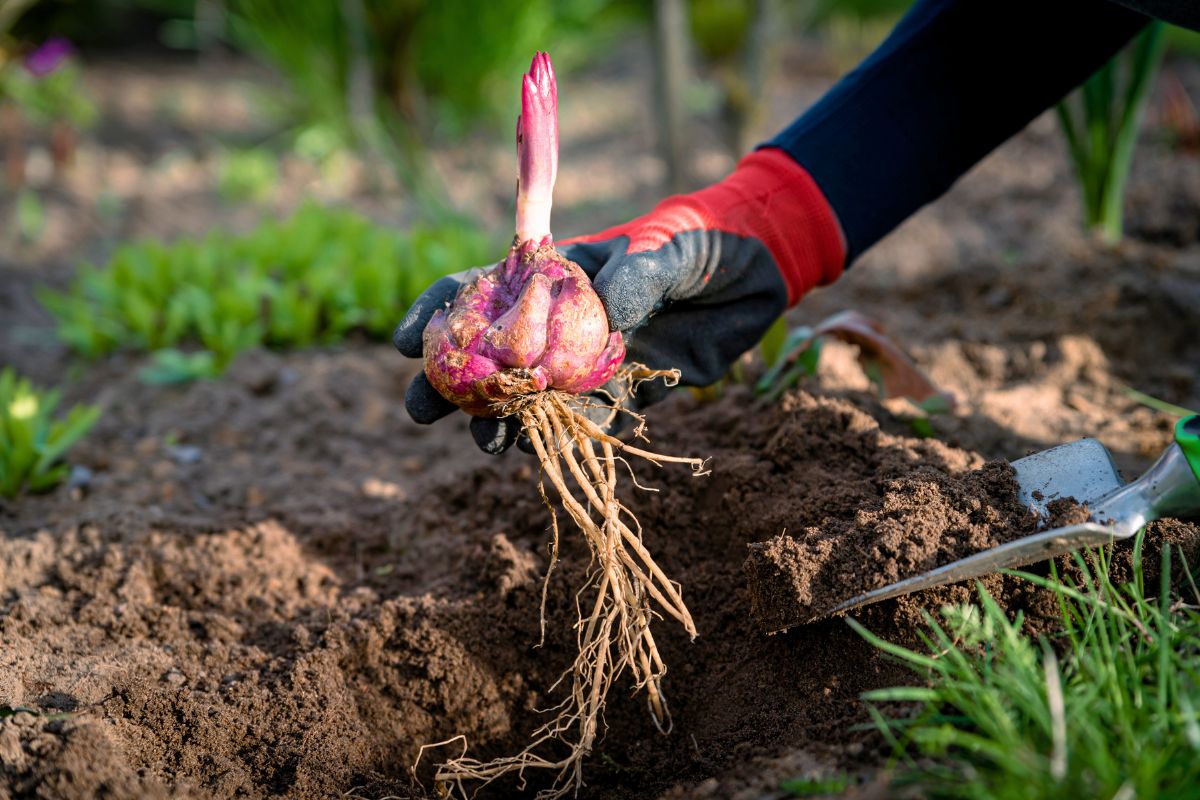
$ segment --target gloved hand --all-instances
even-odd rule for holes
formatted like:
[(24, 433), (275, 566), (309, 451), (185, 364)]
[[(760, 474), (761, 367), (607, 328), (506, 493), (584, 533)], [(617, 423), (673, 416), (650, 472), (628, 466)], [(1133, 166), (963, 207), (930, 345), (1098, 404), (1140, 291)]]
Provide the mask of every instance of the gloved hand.
[[(755, 345), (778, 316), (814, 286), (830, 283), (841, 274), (846, 248), (835, 215), (806, 171), (782, 150), (766, 148), (747, 155), (728, 178), (695, 193), (669, 197), (648, 214), (602, 232), (557, 243), (563, 255), (579, 264), (593, 281), (613, 329), (624, 332), (628, 363), (641, 363), (653, 369), (679, 369), (684, 385), (706, 386), (722, 378), (735, 359)], [(454, 299), (465, 273), (440, 279), (419, 297), (395, 331), (394, 343), (403, 355), (420, 358), (422, 333), (432, 313)], [(406, 407), (414, 420), (427, 425), (457, 408), (438, 394), (421, 373), (414, 379), (406, 395)], [(513, 420), (472, 418), (471, 431), (478, 445), (487, 452), (500, 453), (515, 441), (520, 430)], [(659, 381), (642, 383), (633, 402), (640, 407), (662, 398), (667, 388)]]

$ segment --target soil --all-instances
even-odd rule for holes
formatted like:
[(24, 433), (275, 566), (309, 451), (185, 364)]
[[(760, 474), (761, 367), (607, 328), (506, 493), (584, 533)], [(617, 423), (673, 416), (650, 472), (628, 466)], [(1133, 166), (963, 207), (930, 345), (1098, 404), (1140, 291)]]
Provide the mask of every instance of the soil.
[[(493, 460), (472, 448), (462, 415), (427, 428), (409, 422), (401, 402), (414, 368), (387, 346), (363, 343), (293, 354), (247, 353), (222, 380), (175, 388), (143, 386), (134, 356), (78, 366), (56, 344), (31, 287), (67, 279), (77, 259), (102, 254), (118, 236), (238, 226), (285, 206), (230, 209), (186, 180), (209, 162), (202, 146), (167, 164), (160, 143), (128, 151), (101, 136), (83, 142), (81, 178), (47, 195), (48, 240), (0, 255), (0, 360), (105, 410), (99, 425), (70, 455), (78, 468), (68, 487), (0, 504), (0, 797), (432, 797), (432, 764), (463, 741), (426, 753), (414, 775), (410, 770), (423, 745), (460, 736), (479, 758), (516, 753), (557, 697), (549, 689), (573, 657), (574, 588), (584, 584), (587, 548), (564, 528), (561, 560), (551, 580), (543, 645), (538, 619), (549, 527), (532, 460), (517, 451)], [(712, 475), (694, 479), (685, 466), (639, 471), (654, 493), (626, 489), (659, 565), (680, 583), (700, 633), (694, 642), (664, 619), (656, 626), (675, 729), (658, 733), (643, 700), (619, 681), (606, 710), (607, 733), (587, 765), (584, 797), (777, 798), (779, 779), (843, 771), (869, 782), (887, 753), (865, 729), (861, 691), (915, 680), (834, 618), (766, 637), (758, 627), (744, 565), (750, 544), (873, 525), (879, 550), (908, 525), (928, 534), (886, 556), (923, 565), (950, 541), (1005, 535), (1004, 470), (993, 463), (1089, 434), (1102, 440), (1128, 475), (1144, 469), (1171, 439), (1171, 416), (1137, 404), (1123, 390), (1128, 384), (1182, 406), (1200, 407), (1200, 363), (1194, 346), (1200, 281), (1200, 248), (1190, 224), (1148, 206), (1131, 215), (1131, 229), (1155, 233), (1112, 250), (1079, 235), (1073, 189), (1051, 118), (1042, 118), (868, 255), (834, 286), (808, 297), (790, 319), (807, 324), (848, 307), (879, 318), (936, 381), (960, 397), (959, 409), (931, 419), (936, 438), (916, 438), (904, 405), (877, 401), (848, 346), (828, 343), (818, 375), (772, 406), (734, 385), (713, 402), (681, 392), (648, 412), (653, 450), (711, 457)], [(654, 169), (616, 170), (652, 140), (650, 116), (632, 112), (617, 153), (602, 148), (564, 158), (560, 182), (577, 193), (563, 235), (628, 218), (612, 197), (655, 198)], [(1195, 156), (1174, 152), (1151, 131), (1139, 150), (1130, 196), (1171, 208), (1196, 207)], [(971, 587), (954, 586), (856, 611), (865, 626), (895, 641), (911, 642), (924, 610), (971, 599)], [(619, 71), (582, 82), (575, 109), (638, 109), (637, 86)], [(1055, 605), (1020, 581), (991, 576), (984, 586), (1033, 625), (1053, 619)], [(479, 175), (485, 151), (440, 155), (460, 192), (501, 185), (507, 203), (512, 181)], [(95, 78), (151, 117), (153, 71), (114, 69)], [(1152, 526), (1145, 562), (1167, 541), (1195, 560), (1200, 527), (1169, 519)], [(110, 185), (129, 202), (110, 228), (83, 189)], [(829, 75), (785, 74), (779, 81), (811, 98)], [(602, 174), (609, 205), (585, 206)], [(347, 200), (378, 211), (378, 195), (366, 190)], [(800, 106), (777, 85), (778, 116)], [(601, 131), (597, 111), (570, 124)], [(480, 796), (512, 796), (515, 786), (504, 783)], [(941, 518), (918, 505), (937, 495)], [(1113, 577), (1128, 576), (1128, 559), (1116, 559)]]
[(1051, 529), (1069, 526), (1088, 522), (1090, 518), (1090, 513), (1086, 504), (1082, 504), (1072, 497), (1064, 497), (1052, 501), (1046, 504), (1046, 513), (1042, 522), (1041, 528)]
[[(119, 794), (318, 797), (360, 787), (362, 796), (426, 796), (407, 774), (422, 745), (462, 735), (479, 756), (515, 753), (558, 695), (546, 692), (573, 657), (574, 592), (585, 580), (587, 549), (568, 533), (548, 597), (546, 641), (539, 647), (538, 611), (547, 556), (547, 519), (529, 457), (460, 463), (458, 472), (426, 473), (437, 445), (383, 398), (399, 394), (405, 365), (381, 348), (315, 356), (248, 355), (226, 381), (182, 390), (136, 390), (131, 379), (109, 378), (128, 405), (107, 415), (77, 459), (96, 473), (85, 490), (24, 499), (3, 516), (0, 693), (7, 706), (34, 709), (0, 721), (6, 780), (12, 794), (90, 796), (99, 781)], [(656, 731), (641, 697), (615, 691), (607, 712), (608, 732), (588, 770), (590, 796), (649, 797), (745, 766), (748, 757), (776, 759), (800, 748), (815, 769), (872, 759), (882, 743), (850, 726), (866, 720), (859, 693), (910, 679), (836, 619), (767, 638), (752, 623), (752, 598), (741, 570), (747, 546), (779, 530), (855, 523), (867, 496), (902, 497), (901, 486), (949, 488), (1012, 481), (1007, 469), (935, 439), (917, 439), (883, 431), (873, 414), (886, 415), (868, 396), (825, 396), (799, 391), (770, 406), (735, 388), (715, 403), (676, 396), (659, 413), (653, 446), (669, 453), (704, 452), (712, 457), (713, 475), (695, 479), (685, 466), (640, 476), (659, 491), (632, 496), (655, 558), (682, 587), (701, 634), (694, 643), (664, 620), (658, 627), (675, 730), (666, 738)], [(970, 599), (969, 588), (959, 586), (874, 607), (858, 615), (868, 627), (895, 640), (909, 641), (922, 608)], [(1021, 584), (990, 581), (994, 593), (1032, 618), (1055, 609)], [(1200, 531), (1190, 526), (1171, 535), (1190, 547), (1200, 542)], [(98, 767), (72, 784), (81, 751)], [(417, 773), (427, 786), (435, 750)], [(952, 517), (945, 530), (970, 529)]]
[[(1036, 513), (1020, 503), (1014, 469), (1007, 462), (993, 461), (978, 469), (957, 475), (936, 465), (922, 463), (897, 444), (904, 439), (876, 431), (861, 437), (855, 452), (865, 454), (863, 476), (839, 484), (837, 491), (850, 495), (845, 507), (857, 509), (852, 517), (829, 518), (794, 535), (782, 534), (769, 540), (750, 544), (746, 566), (754, 616), (768, 634), (824, 615), (851, 598), (1033, 532), (1038, 521)], [(806, 435), (821, 435), (806, 427)]]

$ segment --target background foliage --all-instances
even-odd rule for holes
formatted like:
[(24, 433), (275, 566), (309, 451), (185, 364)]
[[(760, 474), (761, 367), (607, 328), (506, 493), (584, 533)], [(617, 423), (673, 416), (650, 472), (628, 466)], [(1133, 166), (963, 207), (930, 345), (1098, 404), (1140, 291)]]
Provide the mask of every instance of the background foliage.
[(13, 498), (23, 491), (44, 491), (55, 486), (67, 477), (70, 468), (62, 461), (68, 449), (87, 433), (101, 414), (98, 408), (85, 405), (73, 406), (64, 417), (56, 418), (55, 413), (60, 402), (60, 394), (56, 391), (41, 391), (10, 368), (0, 371), (0, 497)]
[(500, 250), (475, 230), (455, 222), (414, 226), (404, 233), (377, 225), (358, 215), (309, 204), (288, 220), (266, 222), (245, 236), (215, 233), (198, 240), (182, 240), (169, 245), (148, 241), (122, 246), (104, 266), (82, 266), (67, 292), (43, 290), (39, 297), (56, 318), (58, 336), (78, 353), (92, 358), (119, 350), (156, 351), (183, 346), (201, 349), (209, 355), (187, 361), (171, 353), (158, 359), (158, 364), (191, 365), (192, 377), (219, 373), (238, 352), (253, 346), (296, 347), (335, 342), (355, 331), (377, 339), (386, 339), (414, 297), (440, 275), (482, 263)]

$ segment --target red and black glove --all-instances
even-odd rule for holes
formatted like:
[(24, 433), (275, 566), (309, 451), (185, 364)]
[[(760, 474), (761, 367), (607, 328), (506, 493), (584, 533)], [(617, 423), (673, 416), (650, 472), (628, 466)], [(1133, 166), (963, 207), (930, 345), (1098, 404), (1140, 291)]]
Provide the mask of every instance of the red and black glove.
[[(780, 149), (766, 148), (747, 155), (727, 178), (698, 192), (665, 198), (651, 213), (596, 234), (558, 242), (560, 251), (587, 271), (605, 307), (612, 329), (624, 332), (629, 361), (657, 369), (679, 369), (684, 385), (704, 386), (719, 380), (741, 354), (753, 347), (780, 314), (815, 286), (829, 284), (842, 273), (846, 249), (835, 215), (814, 181), (800, 165)], [(422, 332), (432, 313), (453, 299), (460, 281), (444, 277), (419, 297), (395, 332), (394, 343), (404, 355), (420, 358)], [(421, 374), (413, 382), (406, 396), (406, 406), (416, 422), (431, 423), (456, 408), (437, 393)], [(489, 452), (501, 452), (513, 443), (519, 432), (510, 420), (472, 419), (472, 431), (479, 446)], [(636, 401), (641, 407), (662, 397), (666, 388), (658, 381), (641, 385)]]

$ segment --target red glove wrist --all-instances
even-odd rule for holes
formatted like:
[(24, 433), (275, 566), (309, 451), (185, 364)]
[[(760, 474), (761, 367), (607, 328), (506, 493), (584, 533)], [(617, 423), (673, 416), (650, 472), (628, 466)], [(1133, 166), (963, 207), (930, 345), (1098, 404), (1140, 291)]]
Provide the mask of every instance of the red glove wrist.
[(693, 230), (715, 230), (758, 239), (768, 248), (788, 288), (789, 307), (815, 286), (831, 284), (844, 271), (845, 245), (837, 218), (822, 193), (807, 171), (781, 149), (765, 148), (746, 155), (731, 174), (718, 183), (692, 194), (671, 196), (660, 202), (650, 214), (596, 234), (565, 240), (558, 244), (585, 243), (629, 236), (628, 253), (658, 250), (679, 232)]

